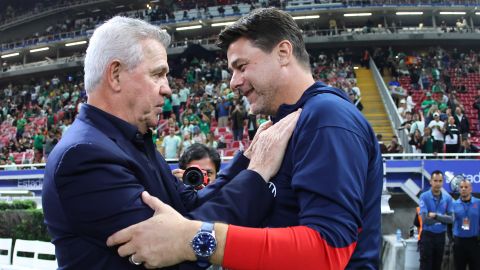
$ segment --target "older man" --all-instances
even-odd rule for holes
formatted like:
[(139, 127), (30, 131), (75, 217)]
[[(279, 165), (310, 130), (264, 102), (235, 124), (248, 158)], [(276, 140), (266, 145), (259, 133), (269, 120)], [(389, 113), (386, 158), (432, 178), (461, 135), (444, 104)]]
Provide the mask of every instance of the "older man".
[(165, 160), (155, 149), (150, 128), (156, 127), (165, 97), (171, 94), (167, 79), (168, 68), (166, 48), (171, 37), (159, 28), (140, 20), (121, 17), (114, 17), (95, 30), (88, 47), (85, 59), (85, 85), (89, 103), (84, 105), (70, 129), (51, 153), (46, 167), (42, 197), (46, 223), (55, 245), (59, 269), (137, 269), (140, 262), (132, 255), (129, 259), (121, 258), (105, 244), (108, 236), (118, 230), (147, 219), (153, 215), (153, 211), (141, 201), (140, 194), (146, 190), (181, 213), (200, 220), (223, 220), (230, 223), (248, 226), (259, 226), (270, 208), (273, 198), (265, 181), (274, 175), (280, 165), (285, 147), (298, 117), (298, 113), (291, 114), (280, 128), (264, 126), (257, 141), (263, 146), (279, 143), (279, 148), (255, 147), (247, 149), (245, 156), (238, 155), (215, 183), (206, 188), (209, 194), (195, 193), (176, 180)]

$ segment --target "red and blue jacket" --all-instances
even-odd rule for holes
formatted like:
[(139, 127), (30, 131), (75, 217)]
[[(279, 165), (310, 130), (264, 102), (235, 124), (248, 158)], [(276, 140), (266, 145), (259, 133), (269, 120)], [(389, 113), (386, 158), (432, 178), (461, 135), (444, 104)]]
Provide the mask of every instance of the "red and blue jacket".
[(272, 209), (263, 224), (266, 229), (248, 228), (230, 225), (227, 236), (223, 266), (232, 269), (379, 269), (379, 252), (381, 244), (381, 218), (380, 201), (382, 189), (383, 166), (380, 152), (374, 132), (368, 122), (349, 100), (342, 90), (329, 87), (322, 83), (317, 82), (307, 89), (299, 101), (292, 105), (282, 105), (274, 118), (274, 123), (299, 108), (303, 110), (288, 146), (280, 171), (271, 181), (275, 186), (276, 195)]

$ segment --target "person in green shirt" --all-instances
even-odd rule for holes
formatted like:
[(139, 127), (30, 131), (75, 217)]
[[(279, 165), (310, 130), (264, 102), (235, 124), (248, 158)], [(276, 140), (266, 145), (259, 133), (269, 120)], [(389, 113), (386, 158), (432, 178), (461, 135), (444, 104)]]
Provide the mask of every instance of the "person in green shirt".
[(164, 120), (169, 119), (173, 109), (171, 99), (172, 98), (168, 97), (164, 99), (164, 104), (162, 110), (163, 115), (163, 119), (166, 119)]
[(444, 93), (444, 91), (440, 81), (436, 81), (434, 85), (432, 87), (432, 92), (435, 93)]
[(34, 150), (35, 150), (39, 151), (43, 153), (43, 149), (45, 141), (45, 136), (44, 136), (42, 131), (41, 130), (37, 130), (37, 131), (33, 138), (34, 142), (33, 143)]
[(433, 143), (434, 139), (432, 135), (431, 134), (431, 128), (427, 127), (425, 127), (424, 132), (424, 134), (421, 145), (422, 145), (422, 153), (430, 154), (433, 153)]
[(202, 133), (205, 133), (203, 134), (208, 135), (210, 132), (210, 119), (206, 115), (202, 113), (200, 121), (199, 120), (198, 125)]
[(426, 99), (421, 103), (421, 107), (424, 112), (424, 115), (427, 115), (429, 110), (431, 106), (436, 104), (436, 101), (432, 99), (431, 93), (429, 92), (427, 92), (426, 95)]
[(18, 119), (16, 125), (17, 129), (17, 133), (16, 136), (17, 140), (22, 137), (22, 136), (24, 132), (25, 126), (27, 123), (26, 119), (22, 116), (22, 117)]

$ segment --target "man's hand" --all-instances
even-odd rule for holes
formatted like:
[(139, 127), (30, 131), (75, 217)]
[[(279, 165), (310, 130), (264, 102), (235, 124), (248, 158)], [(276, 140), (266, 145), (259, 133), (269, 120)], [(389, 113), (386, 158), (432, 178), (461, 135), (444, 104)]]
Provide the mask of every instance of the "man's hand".
[(429, 212), (428, 214), (428, 218), (429, 217), (433, 219), (436, 217), (436, 213), (432, 212)]
[(177, 168), (177, 169), (172, 170), (172, 174), (178, 179), (181, 181), (183, 181), (183, 175), (185, 170)]
[(281, 165), (289, 141), (301, 112), (301, 108), (285, 117), (274, 125), (269, 121), (261, 125), (250, 146), (244, 153), (246, 157), (250, 158), (248, 169), (255, 171), (261, 175), (263, 179), (267, 182), (277, 173)]
[(158, 268), (173, 265), (188, 260), (195, 261), (196, 257), (189, 243), (201, 226), (201, 222), (188, 220), (186, 219), (172, 208), (155, 197), (151, 196), (146, 191), (142, 193), (142, 200), (156, 212), (153, 217), (140, 223), (133, 225), (114, 234), (107, 239), (107, 246), (122, 245), (118, 248), (118, 252), (121, 257), (129, 256), (134, 254), (134, 260), (138, 262), (143, 262), (146, 268)]

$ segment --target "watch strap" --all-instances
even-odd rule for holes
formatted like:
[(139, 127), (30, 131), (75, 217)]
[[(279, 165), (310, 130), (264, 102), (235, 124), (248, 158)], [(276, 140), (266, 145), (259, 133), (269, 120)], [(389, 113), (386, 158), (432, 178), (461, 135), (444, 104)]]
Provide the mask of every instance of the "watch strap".
[[(214, 223), (210, 222), (202, 222), (199, 232), (207, 232), (213, 234), (214, 234)], [(210, 266), (209, 257), (200, 256), (197, 254), (196, 253), (197, 261), (197, 265), (200, 267), (205, 268), (209, 266), (209, 264)]]

